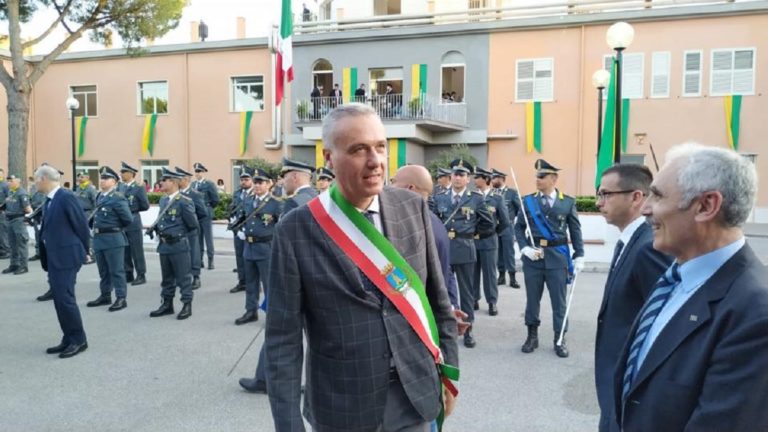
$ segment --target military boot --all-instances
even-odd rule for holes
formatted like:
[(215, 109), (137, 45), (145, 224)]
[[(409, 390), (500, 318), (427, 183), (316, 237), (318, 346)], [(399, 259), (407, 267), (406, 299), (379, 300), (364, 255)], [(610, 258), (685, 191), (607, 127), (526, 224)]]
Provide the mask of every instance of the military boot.
[(538, 339), (538, 335), (537, 326), (527, 326), (528, 330), (527, 338), (524, 344), (522, 345), (521, 350), (524, 353), (531, 353), (539, 346)]
[(566, 340), (564, 334), (561, 345), (557, 345), (558, 340), (560, 336), (559, 332), (556, 332), (554, 338), (554, 349), (557, 356), (561, 358), (566, 358), (570, 355), (566, 345)]
[(192, 314), (191, 302), (192, 301), (183, 303), (183, 307), (177, 317), (178, 320), (183, 320), (189, 318)]
[(499, 276), (497, 281), (497, 285), (504, 285), (506, 282), (505, 274), (502, 270), (500, 273), (499, 271)]
[(519, 289), (520, 287), (519, 283), (516, 281), (516, 277), (515, 272), (510, 272), (509, 275), (509, 286), (516, 289)]
[(173, 298), (164, 298), (162, 303), (160, 307), (156, 310), (150, 313), (150, 317), (157, 317), (165, 315), (174, 314), (173, 302)]

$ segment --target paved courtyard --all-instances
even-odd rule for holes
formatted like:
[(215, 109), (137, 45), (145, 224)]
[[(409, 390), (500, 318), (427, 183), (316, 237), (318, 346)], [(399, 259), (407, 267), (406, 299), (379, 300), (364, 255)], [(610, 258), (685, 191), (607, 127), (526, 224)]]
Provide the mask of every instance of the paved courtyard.
[[(52, 302), (38, 303), (35, 298), (46, 290), (45, 275), (35, 262), (27, 275), (0, 277), (0, 431), (66, 431), (70, 430), (135, 431), (185, 430), (194, 431), (273, 431), (267, 397), (243, 392), (237, 384), (238, 378), (253, 375), (263, 335), (259, 338), (230, 377), (226, 375), (264, 321), (236, 327), (232, 321), (243, 312), (244, 293), (228, 294), (235, 281), (233, 256), (217, 256), (217, 270), (203, 272), (203, 287), (195, 292), (192, 317), (184, 322), (168, 316), (150, 319), (147, 314), (159, 305), (159, 264), (156, 254), (148, 253), (148, 284), (129, 288), (128, 309), (110, 314), (105, 307), (87, 308), (84, 304), (98, 295), (97, 266), (85, 266), (78, 277), (77, 294), (89, 342), (89, 350), (73, 359), (62, 360), (44, 353), (45, 348), (59, 343), (60, 333)], [(525, 336), (523, 321), (525, 291), (501, 287), (499, 317), (488, 317), (484, 303), (476, 323), (477, 348), (470, 350), (461, 347), (461, 395), (455, 412), (446, 425), (446, 431), (594, 431), (599, 417), (592, 377), (594, 323), (606, 274), (586, 272), (579, 277), (569, 334), (570, 359), (557, 359), (551, 347), (551, 316), (546, 295), (542, 304), (542, 347), (533, 354), (521, 354), (519, 347)], [(768, 238), (749, 239), (764, 261), (768, 253)]]

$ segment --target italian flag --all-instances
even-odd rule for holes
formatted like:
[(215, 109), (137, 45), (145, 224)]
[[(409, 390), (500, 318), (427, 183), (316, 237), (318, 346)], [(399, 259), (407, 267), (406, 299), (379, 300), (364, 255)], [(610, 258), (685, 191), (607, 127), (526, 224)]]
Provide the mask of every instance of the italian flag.
[(282, 0), (282, 5), (280, 31), (280, 36), (277, 42), (276, 65), (276, 98), (275, 105), (279, 106), (284, 94), (284, 87), (286, 82), (290, 83), (294, 79), (292, 60), (292, 21), (291, 0)]

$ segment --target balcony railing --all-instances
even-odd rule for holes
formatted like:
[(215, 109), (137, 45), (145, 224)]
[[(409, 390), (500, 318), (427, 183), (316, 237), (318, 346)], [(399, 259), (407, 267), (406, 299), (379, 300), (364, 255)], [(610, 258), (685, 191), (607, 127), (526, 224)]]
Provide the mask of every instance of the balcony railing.
[[(365, 96), (352, 96), (351, 102), (358, 102), (370, 105), (383, 120), (428, 121), (440, 122), (460, 126), (466, 126), (466, 119), (467, 107), (465, 103), (445, 102), (426, 95), (410, 98), (401, 94), (386, 94), (388, 95)], [(296, 112), (299, 123), (314, 122), (320, 122), (327, 113), (334, 108), (344, 103), (343, 99), (332, 96), (324, 96), (297, 101)]]

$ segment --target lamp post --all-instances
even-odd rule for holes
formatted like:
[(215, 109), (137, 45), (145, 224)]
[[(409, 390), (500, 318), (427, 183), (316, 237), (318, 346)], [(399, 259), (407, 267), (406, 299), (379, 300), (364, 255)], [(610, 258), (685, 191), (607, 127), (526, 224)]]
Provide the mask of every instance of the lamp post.
[(616, 77), (615, 112), (614, 143), (614, 163), (619, 163), (621, 155), (621, 135), (622, 137), (621, 118), (622, 90), (622, 52), (632, 43), (634, 36), (634, 30), (632, 26), (625, 22), (617, 22), (608, 29), (606, 35), (606, 41), (609, 46), (616, 51)]
[(76, 169), (76, 153), (75, 130), (75, 117), (74, 113), (79, 107), (79, 101), (75, 98), (70, 96), (66, 101), (66, 108), (70, 110), (71, 130), (71, 141), (72, 163), (72, 191), (76, 190), (76, 184), (77, 186), (76, 177), (77, 176)]
[(602, 133), (603, 97), (603, 92), (610, 79), (610, 73), (604, 69), (600, 69), (595, 72), (592, 77), (592, 82), (598, 91), (598, 104), (597, 127), (597, 152), (599, 155), (601, 144)]

